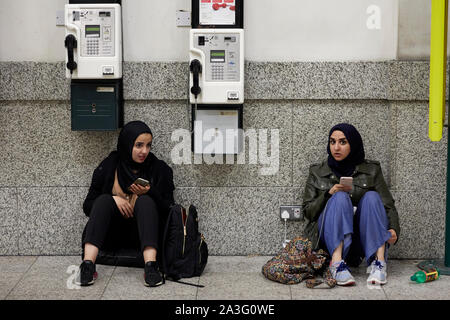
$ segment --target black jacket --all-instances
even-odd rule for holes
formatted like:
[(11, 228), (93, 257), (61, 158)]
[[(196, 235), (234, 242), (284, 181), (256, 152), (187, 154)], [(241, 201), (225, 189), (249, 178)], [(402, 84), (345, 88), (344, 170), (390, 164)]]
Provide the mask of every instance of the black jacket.
[[(170, 207), (174, 202), (173, 192), (175, 188), (173, 181), (173, 171), (164, 161), (159, 159), (154, 154), (148, 153), (151, 161), (151, 172), (147, 172), (150, 177), (150, 184), (151, 188), (147, 194), (155, 201), (163, 218), (167, 216)], [(103, 194), (108, 194), (112, 195), (112, 190), (114, 182), (115, 172), (119, 158), (118, 152), (114, 151), (106, 158), (100, 164), (94, 171), (90, 188), (83, 205), (83, 210), (87, 217), (89, 216), (94, 202), (97, 197)]]

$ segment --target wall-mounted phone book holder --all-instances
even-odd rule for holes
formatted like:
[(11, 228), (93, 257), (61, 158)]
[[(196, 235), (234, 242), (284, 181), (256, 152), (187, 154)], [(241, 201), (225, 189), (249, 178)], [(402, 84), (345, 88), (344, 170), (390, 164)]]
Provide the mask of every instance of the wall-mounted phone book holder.
[(122, 79), (112, 80), (72, 80), (71, 85), (71, 129), (74, 131), (102, 131), (115, 130), (123, 126), (124, 118), (122, 89)]
[(235, 155), (240, 154), (243, 148), (243, 104), (227, 105), (209, 105), (203, 104), (201, 105), (192, 105), (191, 120), (191, 126), (193, 129), (191, 135), (191, 149), (194, 154), (206, 154)]

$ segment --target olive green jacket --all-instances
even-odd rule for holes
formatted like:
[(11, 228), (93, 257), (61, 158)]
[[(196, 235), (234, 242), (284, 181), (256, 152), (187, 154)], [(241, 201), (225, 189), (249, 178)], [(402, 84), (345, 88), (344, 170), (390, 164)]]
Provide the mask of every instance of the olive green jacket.
[[(310, 239), (316, 248), (318, 244), (319, 231), (317, 224), (318, 219), (326, 204), (330, 196), (328, 192), (335, 184), (339, 184), (339, 181), (328, 165), (327, 160), (325, 160), (321, 163), (311, 165), (303, 196), (303, 212), (308, 221), (304, 231), (306, 237)], [(388, 219), (388, 229), (395, 229), (397, 236), (397, 242), (400, 234), (400, 228), (398, 214), (394, 204), (394, 201), (384, 179), (379, 161), (365, 160), (362, 164), (357, 165), (353, 174), (353, 189), (350, 194), (353, 206), (357, 206), (361, 199), (367, 191), (376, 191), (380, 196), (384, 205)]]

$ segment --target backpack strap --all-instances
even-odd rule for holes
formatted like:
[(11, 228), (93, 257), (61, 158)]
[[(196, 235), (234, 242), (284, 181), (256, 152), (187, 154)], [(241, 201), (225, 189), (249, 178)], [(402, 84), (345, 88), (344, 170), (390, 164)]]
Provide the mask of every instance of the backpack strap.
[(169, 212), (169, 213), (164, 230), (162, 242), (162, 251), (161, 255), (163, 270), (163, 278), (165, 275), (166, 270), (167, 272), (167, 263), (165, 255), (166, 240), (168, 232), (170, 222), (172, 214), (171, 214), (173, 209), (178, 205), (174, 204), (170, 207)]
[(170, 279), (166, 278), (169, 281), (176, 282), (182, 284), (189, 285), (201, 288), (204, 288), (204, 285), (197, 284), (186, 282), (183, 281)]

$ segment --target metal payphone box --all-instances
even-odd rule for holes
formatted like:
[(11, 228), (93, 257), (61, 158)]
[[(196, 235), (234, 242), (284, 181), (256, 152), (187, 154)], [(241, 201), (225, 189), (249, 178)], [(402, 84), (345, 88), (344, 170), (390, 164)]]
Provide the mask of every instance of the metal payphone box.
[(202, 68), (202, 72), (197, 74), (191, 71), (190, 78), (190, 87), (194, 86), (195, 78), (198, 75), (198, 84), (201, 90), (197, 97), (190, 91), (190, 103), (207, 104), (242, 104), (244, 101), (244, 29), (192, 29), (190, 32), (190, 61), (198, 60)]
[(122, 62), (122, 31), (121, 6), (117, 3), (107, 3), (96, 0), (103, 3), (95, 3), (95, 1), (72, 1), (65, 5), (65, 19), (66, 35), (64, 43), (66, 50), (66, 77), (71, 79), (71, 130), (115, 130), (123, 126), (123, 101)]
[[(66, 45), (68, 52), (66, 56), (66, 77), (73, 79), (118, 79), (122, 77), (122, 39), (121, 16), (121, 6), (118, 4), (65, 4)], [(71, 39), (75, 44), (74, 48), (69, 48)], [(73, 62), (76, 64), (74, 68)]]

